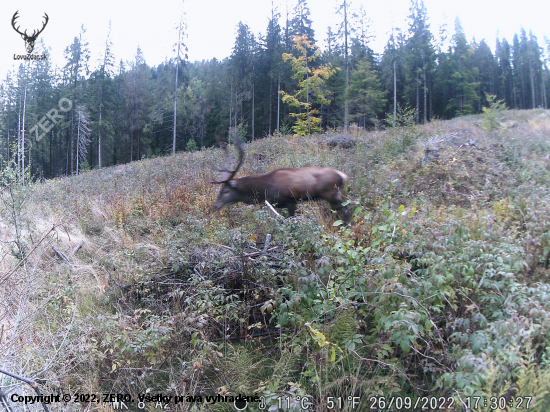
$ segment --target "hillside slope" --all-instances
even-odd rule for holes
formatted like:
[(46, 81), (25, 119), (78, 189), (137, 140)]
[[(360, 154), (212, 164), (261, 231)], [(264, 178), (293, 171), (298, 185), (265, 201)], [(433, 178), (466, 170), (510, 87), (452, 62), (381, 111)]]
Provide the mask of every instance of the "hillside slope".
[[(317, 411), (329, 409), (328, 397), (360, 396), (362, 410), (369, 410), (372, 395), (443, 396), (448, 410), (464, 410), (468, 396), (534, 396), (530, 409), (543, 411), (550, 404), (549, 331), (550, 311), (550, 110), (500, 111), (497, 117), (475, 116), (371, 132), (352, 128), (353, 148), (329, 148), (326, 135), (305, 138), (273, 137), (246, 144), (246, 159), (238, 176), (263, 173), (280, 167), (331, 166), (350, 175), (350, 185), (344, 193), (354, 211), (354, 225), (341, 227), (324, 202), (301, 203), (296, 217), (280, 223), (266, 207), (235, 205), (212, 214), (211, 207), (219, 188), (208, 182), (219, 178), (208, 163), (222, 164), (223, 153), (219, 149), (146, 160), (28, 186), (15, 183), (2, 191), (0, 285), (0, 364), (17, 374), (47, 381), (44, 391), (129, 394), (134, 399), (148, 391), (170, 395), (258, 395), (274, 406), (279, 395), (292, 397), (288, 410), (298, 410), (296, 396), (310, 395)], [(177, 410), (195, 410), (200, 405), (186, 402), (171, 406)], [(231, 410), (222, 401), (209, 410)], [(75, 402), (63, 410), (78, 410)]]

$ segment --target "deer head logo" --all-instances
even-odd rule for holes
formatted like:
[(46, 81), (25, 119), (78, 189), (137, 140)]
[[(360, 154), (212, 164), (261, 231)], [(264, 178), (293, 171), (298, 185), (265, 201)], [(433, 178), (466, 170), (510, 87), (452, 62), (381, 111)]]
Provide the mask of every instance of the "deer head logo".
[(33, 52), (35, 42), (39, 34), (43, 31), (47, 24), (49, 20), (48, 14), (44, 13), (45, 22), (44, 20), (43, 26), (39, 31), (35, 30), (31, 36), (27, 35), (27, 30), (23, 33), (19, 31), (19, 27), (16, 28), (15, 24), (18, 17), (18, 11), (16, 11), (12, 18), (12, 26), (17, 33), (21, 35), (21, 36), (25, 42), (26, 49), (29, 54)]

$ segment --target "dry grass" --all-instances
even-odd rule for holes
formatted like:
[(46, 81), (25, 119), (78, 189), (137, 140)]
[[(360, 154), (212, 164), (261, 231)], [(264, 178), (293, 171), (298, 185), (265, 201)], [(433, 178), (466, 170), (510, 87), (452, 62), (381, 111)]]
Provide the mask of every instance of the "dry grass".
[[(442, 205), (468, 209), (474, 206), (491, 208), (492, 202), (512, 197), (521, 179), (528, 180), (535, 175), (544, 180), (548, 167), (550, 116), (547, 111), (530, 111), (506, 111), (500, 113), (501, 129), (497, 132), (483, 131), (478, 117), (467, 117), (446, 121), (434, 121), (423, 127), (368, 132), (358, 128), (351, 130), (357, 144), (354, 149), (328, 148), (325, 138), (318, 136), (308, 138), (278, 137), (263, 139), (247, 145), (245, 161), (239, 175), (260, 174), (280, 167), (329, 166), (345, 171), (351, 179), (347, 193), (348, 199), (372, 206), (389, 191), (394, 204), (425, 204), (437, 208)], [(178, 228), (180, 234), (202, 242), (216, 241), (223, 230), (249, 225), (249, 217), (258, 207), (240, 205), (227, 208), (215, 214), (210, 209), (219, 187), (208, 182), (218, 177), (207, 165), (211, 162), (219, 165), (224, 158), (221, 149), (209, 149), (201, 152), (185, 153), (92, 171), (74, 177), (54, 179), (38, 186), (29, 207), (29, 216), (39, 231), (61, 221), (63, 230), (56, 228), (57, 242), (68, 247), (83, 239), (91, 248), (90, 255), (103, 254), (99, 259), (120, 260), (120, 251), (134, 248), (136, 244), (145, 241), (160, 247), (160, 254), (166, 253), (165, 239), (171, 238), (173, 229)], [(310, 216), (330, 228), (333, 217), (328, 215), (326, 204), (301, 204), (298, 213)], [(427, 165), (421, 165), (427, 148), (437, 149), (439, 157)], [(517, 175), (520, 161), (523, 168), (523, 177)]]
[[(198, 295), (201, 287), (213, 289), (216, 278), (238, 283), (230, 265), (224, 268), (230, 272), (210, 272), (209, 261), (224, 261), (223, 251), (261, 243), (276, 228), (267, 211), (254, 206), (235, 205), (212, 214), (211, 207), (220, 187), (209, 183), (219, 177), (207, 166), (210, 162), (221, 165), (224, 153), (219, 149), (209, 149), (201, 152), (185, 153), (92, 171), (68, 178), (58, 178), (36, 186), (25, 208), (22, 235), (32, 249), (47, 232), (47, 238), (28, 259), (29, 271), (12, 278), (10, 286), (19, 290), (25, 277), (32, 272), (42, 296), (46, 296), (64, 313), (71, 313), (82, 328), (88, 327), (92, 336), (101, 336), (105, 332), (91, 320), (139, 310), (130, 303), (130, 295), (137, 303), (142, 296), (133, 286), (147, 288), (147, 281), (171, 274), (170, 281), (188, 284), (188, 274), (177, 265), (203, 264), (208, 284), (192, 286)], [(532, 277), (546, 281), (550, 275), (546, 264), (537, 260), (544, 252), (544, 246), (536, 244), (547, 206), (544, 200), (550, 181), (550, 111), (506, 111), (499, 114), (500, 130), (484, 131), (479, 116), (432, 122), (428, 125), (369, 132), (357, 128), (351, 131), (357, 144), (353, 149), (328, 148), (325, 136), (267, 138), (247, 145), (245, 161), (239, 175), (261, 174), (280, 167), (331, 166), (350, 175), (350, 184), (344, 193), (352, 210), (359, 204), (370, 211), (387, 201), (393, 211), (403, 203), (406, 213), (416, 207), (419, 211), (413, 221), (427, 232), (436, 233), (440, 224), (453, 220), (460, 221), (473, 232), (477, 230), (512, 233), (522, 230), (533, 234), (527, 238)], [(324, 201), (300, 204), (296, 226), (305, 233), (319, 222), (327, 236), (338, 236), (338, 229), (331, 226), (335, 218)], [(8, 222), (0, 221), (0, 279), (15, 268), (19, 260), (10, 252), (15, 230)], [(192, 305), (185, 297), (166, 294), (155, 295), (156, 315)], [(50, 247), (69, 253), (82, 240), (85, 246), (71, 258), (71, 265), (57, 258)], [(186, 329), (189, 323), (202, 323), (199, 315), (182, 319), (176, 317), (170, 327)], [(361, 221), (354, 227), (357, 243), (368, 232), (369, 224)], [(123, 326), (118, 320), (116, 326), (121, 334), (139, 332), (138, 327)], [(529, 222), (524, 216), (527, 210), (541, 211), (537, 221)], [(25, 343), (42, 337), (39, 327), (26, 335)], [(0, 323), (10, 326), (14, 319), (0, 310)], [(437, 157), (426, 161), (426, 149), (437, 150)], [(112, 363), (102, 363), (100, 369), (108, 377)], [(88, 376), (90, 389), (97, 389), (96, 376)], [(99, 352), (85, 354), (95, 361), (106, 355)], [(263, 296), (254, 295), (255, 306), (260, 306)], [(255, 280), (256, 273), (245, 272), (242, 276)], [(87, 343), (80, 342), (84, 351), (91, 350)], [(71, 381), (67, 367), (66, 382)]]
[[(358, 128), (351, 130), (357, 144), (354, 149), (329, 148), (324, 137), (274, 137), (247, 144), (247, 154), (240, 175), (264, 173), (280, 167), (329, 166), (342, 170), (352, 178), (346, 193), (352, 204), (359, 201), (370, 208), (388, 194), (395, 205), (403, 204), (407, 206), (423, 204), (430, 208), (485, 208), (494, 214), (492, 203), (519, 196), (517, 188), (533, 181), (546, 182), (548, 178), (548, 164), (550, 117), (548, 111), (507, 111), (499, 113), (501, 129), (496, 132), (483, 131), (479, 117), (467, 117), (446, 121), (435, 121), (425, 126), (368, 132)], [(107, 276), (96, 264), (101, 261), (111, 261), (115, 266), (129, 269), (116, 271), (120, 281), (136, 278), (130, 268), (138, 261), (124, 257), (124, 251), (132, 250), (140, 243), (154, 244), (160, 257), (170, 254), (167, 239), (173, 239), (175, 228), (179, 237), (187, 237), (194, 242), (215, 242), (224, 237), (222, 232), (240, 227), (256, 236), (252, 217), (258, 207), (237, 205), (213, 214), (210, 209), (219, 187), (208, 182), (218, 177), (208, 166), (210, 162), (220, 164), (224, 156), (220, 149), (209, 149), (204, 151), (140, 161), (131, 164), (91, 171), (74, 177), (54, 179), (37, 186), (26, 209), (27, 221), (33, 223), (25, 228), (24, 236), (37, 235), (55, 225), (56, 242), (60, 248), (69, 249), (83, 239), (87, 247), (80, 253), (83, 257), (81, 272), (95, 284), (102, 284)], [(326, 204), (301, 204), (298, 213), (313, 218), (329, 228), (334, 218), (327, 214)], [(438, 150), (438, 157), (428, 164), (422, 165), (426, 148)], [(3, 247), (1, 264), (6, 269), (14, 264), (8, 249)], [(3, 223), (2, 237), (13, 238), (13, 231)]]

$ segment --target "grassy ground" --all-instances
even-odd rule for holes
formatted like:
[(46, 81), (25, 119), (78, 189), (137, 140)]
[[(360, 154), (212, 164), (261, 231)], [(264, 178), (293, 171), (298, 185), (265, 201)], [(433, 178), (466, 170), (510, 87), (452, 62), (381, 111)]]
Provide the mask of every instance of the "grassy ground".
[[(530, 410), (545, 410), (550, 403), (550, 335), (550, 270), (550, 111), (501, 111), (491, 119), (490, 114), (372, 132), (352, 128), (355, 148), (328, 148), (325, 135), (306, 138), (274, 137), (247, 144), (245, 161), (238, 176), (263, 173), (280, 167), (331, 166), (351, 176), (346, 195), (354, 214), (354, 225), (342, 228), (323, 202), (301, 203), (296, 217), (281, 223), (266, 209), (238, 204), (213, 214), (210, 209), (219, 188), (207, 182), (219, 178), (208, 166), (209, 162), (221, 163), (223, 155), (218, 149), (135, 162), (25, 187), (16, 183), (2, 191), (0, 285), (0, 365), (21, 375), (46, 380), (45, 391), (128, 394), (134, 397), (147, 392), (171, 395), (258, 395), (275, 408), (278, 396), (289, 396), (285, 410), (299, 410), (295, 397), (309, 395), (317, 411), (327, 410), (336, 396), (344, 399), (341, 410), (352, 410), (346, 396), (359, 396), (362, 404), (353, 410), (387, 409), (370, 398), (376, 395), (410, 397), (412, 406), (419, 397), (444, 396), (443, 410), (465, 410), (472, 395), (518, 402), (532, 396)], [(203, 402), (171, 404), (172, 410), (204, 410)], [(232, 410), (229, 403), (218, 403), (207, 410)], [(262, 254), (268, 233), (273, 237)], [(78, 409), (73, 401), (64, 410)], [(72, 254), (82, 240), (84, 246)]]

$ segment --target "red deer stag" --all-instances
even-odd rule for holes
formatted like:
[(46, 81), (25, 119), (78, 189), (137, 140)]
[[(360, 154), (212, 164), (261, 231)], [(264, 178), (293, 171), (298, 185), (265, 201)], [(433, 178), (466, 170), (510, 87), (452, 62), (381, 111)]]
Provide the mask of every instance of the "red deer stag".
[(223, 169), (214, 169), (223, 173), (220, 181), (211, 182), (223, 185), (213, 206), (214, 211), (235, 203), (242, 202), (248, 204), (262, 203), (266, 200), (280, 208), (287, 208), (289, 215), (294, 216), (297, 202), (322, 199), (327, 200), (333, 210), (341, 210), (345, 224), (350, 222), (350, 215), (348, 207), (343, 205), (340, 190), (349, 179), (345, 173), (328, 167), (318, 167), (286, 168), (278, 169), (262, 175), (233, 178), (243, 163), (244, 151), (242, 140), (236, 139), (236, 146), (239, 153), (238, 164), (233, 171), (229, 171), (230, 158), (227, 146), (224, 147), (225, 155), (225, 164)]

